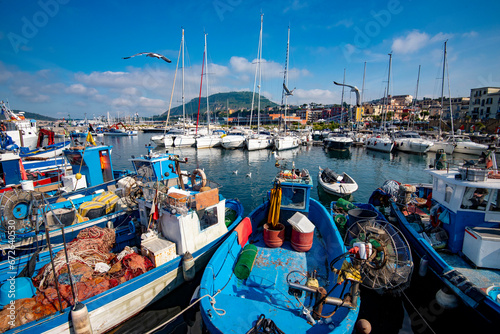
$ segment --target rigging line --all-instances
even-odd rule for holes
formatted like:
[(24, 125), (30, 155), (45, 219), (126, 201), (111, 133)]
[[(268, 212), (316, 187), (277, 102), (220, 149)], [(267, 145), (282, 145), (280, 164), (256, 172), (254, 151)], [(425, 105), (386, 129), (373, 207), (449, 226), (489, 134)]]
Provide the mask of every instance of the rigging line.
[(436, 334), (436, 333), (429, 324), (424, 317), (417, 309), (413, 304), (409, 298), (405, 293), (399, 286), (398, 288), (405, 297), (415, 311), (421, 318), (425, 323), (429, 329), (432, 333)]
[(173, 85), (171, 94), (170, 99), (168, 111), (166, 124), (165, 127), (165, 135), (166, 131), (169, 120), (170, 115), (171, 107), (173, 96), (175, 85), (176, 79), (179, 63), (180, 58), (181, 54), (182, 46), (182, 40), (180, 45), (179, 52), (177, 60), (176, 69), (175, 71)]

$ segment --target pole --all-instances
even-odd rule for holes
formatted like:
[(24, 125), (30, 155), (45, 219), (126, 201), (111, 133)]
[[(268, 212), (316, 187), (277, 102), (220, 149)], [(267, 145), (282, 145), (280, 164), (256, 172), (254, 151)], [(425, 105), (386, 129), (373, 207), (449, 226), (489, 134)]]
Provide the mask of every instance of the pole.
[(344, 67), (343, 83), (342, 87), (341, 104), (341, 119), (340, 117), (341, 125), (343, 122), (343, 106), (344, 96), (345, 78), (346, 70)]

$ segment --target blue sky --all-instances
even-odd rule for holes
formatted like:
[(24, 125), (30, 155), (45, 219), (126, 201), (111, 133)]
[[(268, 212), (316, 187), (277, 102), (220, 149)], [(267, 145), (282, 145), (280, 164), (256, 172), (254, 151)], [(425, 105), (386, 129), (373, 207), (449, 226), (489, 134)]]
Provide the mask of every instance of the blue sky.
[[(364, 101), (382, 97), (387, 83), (389, 52), (393, 53), (390, 94), (415, 94), (419, 64), (421, 69), (418, 97), (441, 97), (441, 77), (444, 41), (448, 40), (449, 87), (452, 96), (469, 96), (471, 87), (500, 86), (500, 26), (498, 1), (473, 2), (467, 1), (315, 1), (258, 1), (236, 0), (184, 1), (148, 1), (0, 0), (0, 10), (3, 14), (0, 24), (0, 99), (9, 101), (11, 107), (55, 117), (90, 118), (100, 115), (131, 116), (136, 113), (144, 117), (162, 113), (167, 110), (172, 95), (172, 107), (181, 104), (181, 72), (179, 68), (172, 93), (181, 38), (181, 28), (185, 29), (185, 90), (186, 102), (199, 95), (205, 31), (208, 45), (208, 94), (228, 91), (253, 90), (260, 25), (260, 13), (264, 13), (262, 59), (262, 94), (280, 104), (287, 37), (287, 26), (291, 28), (289, 72), (289, 86), (296, 89), (288, 103), (295, 104), (314, 102), (326, 104), (341, 103), (341, 88), (333, 85), (333, 80), (342, 82), (345, 68), (346, 83), (362, 87), (364, 65), (366, 61)], [(173, 63), (143, 56), (122, 60), (139, 52), (158, 52), (171, 59)], [(347, 92), (343, 100), (354, 103), (355, 96)], [(206, 96), (205, 85), (201, 96)], [(449, 95), (446, 83), (445, 96)]]

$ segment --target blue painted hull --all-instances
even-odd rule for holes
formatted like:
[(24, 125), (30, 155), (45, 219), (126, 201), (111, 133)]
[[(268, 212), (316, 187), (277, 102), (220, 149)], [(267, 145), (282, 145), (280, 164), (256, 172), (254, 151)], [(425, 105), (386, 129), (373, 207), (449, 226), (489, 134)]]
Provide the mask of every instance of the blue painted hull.
[[(269, 207), (269, 201), (263, 204), (250, 213), (249, 217), (252, 223), (252, 234), (248, 240), (257, 247), (258, 253), (250, 277), (245, 280), (238, 279), (232, 272), (242, 247), (238, 242), (237, 232), (233, 232), (215, 253), (206, 268), (200, 286), (201, 304), (200, 308), (203, 322), (210, 333), (245, 333), (253, 327), (261, 314), (273, 321), (278, 328), (286, 333), (352, 333), (359, 310), (359, 306), (353, 309), (340, 307), (332, 317), (333, 326), (323, 322), (310, 325), (302, 312), (302, 304), (309, 304), (310, 300), (305, 293), (299, 298), (300, 302), (288, 293), (287, 275), (293, 271), (310, 272), (317, 271), (321, 286), (326, 283), (325, 289), (329, 291), (337, 282), (329, 268), (328, 263), (346, 251), (339, 233), (328, 211), (317, 201), (310, 199), (308, 218), (315, 226), (316, 231), (311, 250), (307, 252), (297, 252), (291, 246), (290, 242), (286, 240), (282, 246), (277, 248), (269, 248), (264, 244), (262, 223), (266, 220)], [(331, 305), (325, 305), (322, 313), (325, 315), (330, 313), (336, 308)], [(340, 288), (330, 296), (340, 297)], [(207, 295), (213, 296), (213, 298), (202, 298)]]
[(412, 249), (420, 259), (425, 255), (428, 261), (428, 266), (441, 281), (448, 287), (467, 305), (478, 312), (484, 318), (488, 321), (493, 323), (500, 324), (500, 304), (495, 302), (480, 289), (470, 282), (442, 257), (427, 241), (414, 230), (395, 202), (391, 200), (391, 213), (397, 218), (399, 226), (410, 244)]
[[(83, 301), (88, 310), (93, 333), (104, 333), (138, 313), (144, 308), (165, 296), (184, 282), (182, 266), (182, 256), (177, 256), (176, 258), (145, 273), (95, 296)], [(48, 331), (55, 332), (73, 332), (70, 316), (71, 306), (61, 312), (13, 329), (7, 333), (40, 333)], [(231, 208), (237, 212), (236, 218), (228, 228), (228, 232), (192, 254), (195, 261), (196, 271), (202, 270), (214, 252), (234, 229), (242, 219), (243, 209), (242, 204), (234, 200), (226, 200), (226, 208)], [(112, 251), (116, 253), (123, 249), (125, 245), (134, 246), (138, 237), (126, 227), (121, 229), (122, 237), (117, 236), (117, 242), (121, 244)], [(12, 273), (12, 264), (6, 261), (0, 264), (0, 282), (5, 282)], [(20, 272), (28, 261), (28, 257), (23, 257), (16, 260), (15, 266), (16, 272)], [(40, 260), (36, 265), (37, 270), (49, 262), (48, 253), (40, 253)], [(55, 253), (62, 248), (55, 248)]]

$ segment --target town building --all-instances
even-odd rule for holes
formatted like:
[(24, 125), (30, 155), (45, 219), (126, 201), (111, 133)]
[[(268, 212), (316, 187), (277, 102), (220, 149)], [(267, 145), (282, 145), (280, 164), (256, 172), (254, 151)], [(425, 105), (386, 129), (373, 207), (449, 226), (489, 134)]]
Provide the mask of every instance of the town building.
[(469, 114), (473, 120), (500, 119), (500, 87), (482, 87), (480, 88), (475, 88), (471, 89), (470, 99), (469, 106)]

